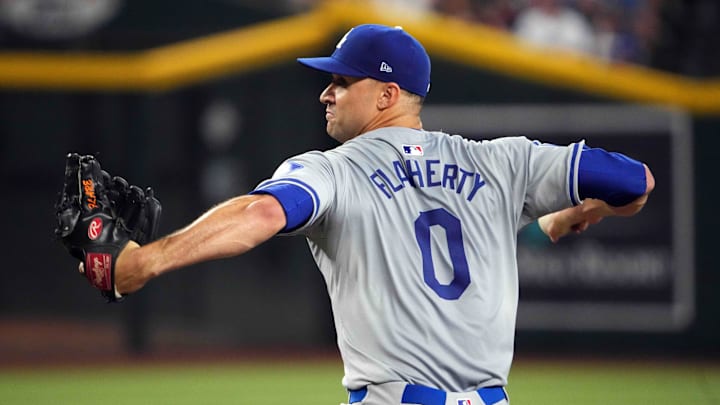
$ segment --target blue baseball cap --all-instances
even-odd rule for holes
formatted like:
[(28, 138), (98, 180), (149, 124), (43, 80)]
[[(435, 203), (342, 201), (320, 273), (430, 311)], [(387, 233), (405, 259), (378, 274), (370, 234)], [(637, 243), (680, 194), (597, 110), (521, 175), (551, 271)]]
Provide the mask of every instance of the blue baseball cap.
[(430, 76), (431, 66), (429, 56), (421, 44), (400, 27), (392, 27), (374, 24), (366, 24), (351, 28), (338, 43), (332, 55), (328, 57), (302, 58), (296, 59), (302, 64), (311, 68), (328, 73), (354, 77), (369, 77), (384, 82), (396, 82), (400, 88), (418, 95), (425, 97), (430, 87)]

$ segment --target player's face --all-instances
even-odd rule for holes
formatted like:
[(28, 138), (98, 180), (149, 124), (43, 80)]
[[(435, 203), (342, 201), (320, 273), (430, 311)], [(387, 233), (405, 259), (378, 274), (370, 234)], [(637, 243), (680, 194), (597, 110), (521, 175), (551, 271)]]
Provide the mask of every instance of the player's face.
[(320, 95), (320, 102), (326, 105), (326, 130), (329, 135), (340, 142), (344, 142), (370, 130), (374, 129), (373, 125), (378, 114), (377, 99), (381, 91), (380, 82), (370, 79), (333, 75), (332, 81)]

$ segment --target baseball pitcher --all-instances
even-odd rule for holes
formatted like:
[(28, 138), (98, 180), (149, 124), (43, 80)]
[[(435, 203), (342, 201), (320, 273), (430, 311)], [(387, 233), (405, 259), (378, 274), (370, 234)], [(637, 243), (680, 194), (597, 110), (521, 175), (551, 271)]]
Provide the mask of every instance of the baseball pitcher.
[[(349, 30), (330, 57), (298, 59), (301, 64), (331, 75), (331, 81), (319, 97), (325, 108), (328, 134), (342, 144), (332, 150), (307, 152), (284, 161), (272, 176), (248, 194), (221, 203), (183, 229), (141, 247), (127, 232), (106, 262), (111, 283), (106, 289), (120, 296), (135, 291), (160, 274), (201, 261), (242, 254), (277, 234), (304, 236), (328, 287), (345, 374), (343, 381), (351, 404), (487, 405), (509, 403), (505, 387), (510, 372), (518, 300), (517, 233), (524, 225), (539, 219), (542, 230), (554, 241), (571, 232), (580, 232), (608, 215), (631, 216), (642, 209), (655, 182), (647, 166), (623, 155), (589, 147), (580, 142), (558, 147), (517, 136), (479, 142), (423, 128), (420, 116), (422, 104), (430, 88), (430, 60), (422, 45), (400, 27), (361, 25)], [(75, 223), (76, 231), (62, 232), (71, 247), (81, 246), (81, 261), (103, 249), (85, 238), (91, 219)]]

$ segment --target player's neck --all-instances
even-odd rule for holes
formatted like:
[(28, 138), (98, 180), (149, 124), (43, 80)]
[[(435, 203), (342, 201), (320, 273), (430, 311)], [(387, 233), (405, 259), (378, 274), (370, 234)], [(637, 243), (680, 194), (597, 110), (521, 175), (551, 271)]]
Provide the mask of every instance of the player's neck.
[(422, 129), (422, 123), (419, 115), (413, 114), (379, 114), (376, 118), (369, 123), (361, 133), (366, 133), (377, 129), (389, 127), (402, 127), (416, 129)]

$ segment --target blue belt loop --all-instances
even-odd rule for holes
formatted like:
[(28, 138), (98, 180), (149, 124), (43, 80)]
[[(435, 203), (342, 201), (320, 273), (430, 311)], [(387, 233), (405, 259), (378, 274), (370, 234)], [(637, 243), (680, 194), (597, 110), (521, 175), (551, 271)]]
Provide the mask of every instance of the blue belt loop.
[(368, 393), (367, 387), (363, 387), (363, 388), (356, 390), (349, 390), (349, 404), (360, 402), (367, 396), (367, 391)]
[(486, 405), (491, 405), (497, 402), (507, 398), (505, 391), (502, 387), (497, 386), (495, 387), (490, 387), (482, 388), (477, 391), (479, 395), (483, 401)]
[(419, 385), (407, 384), (404, 390), (401, 403), (406, 404), (439, 405), (444, 405), (447, 395), (445, 391)]

